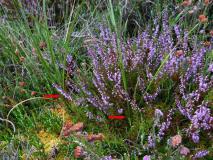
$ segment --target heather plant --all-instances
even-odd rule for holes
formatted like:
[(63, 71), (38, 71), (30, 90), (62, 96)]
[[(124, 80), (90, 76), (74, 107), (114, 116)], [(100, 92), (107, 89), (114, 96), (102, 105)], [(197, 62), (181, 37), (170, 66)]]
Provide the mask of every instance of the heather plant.
[[(64, 159), (68, 158), (107, 159), (196, 159), (205, 157), (211, 159), (212, 155), (212, 74), (213, 70), (212, 57), (212, 33), (211, 29), (212, 17), (210, 10), (213, 1), (167, 0), (146, 1), (142, 0), (97, 1), (49, 0), (0, 0), (0, 131), (0, 157), (15, 159), (21, 158), (44, 159)], [(55, 87), (67, 100), (60, 97), (56, 100), (42, 99), (43, 95), (55, 93)], [(108, 115), (123, 115), (127, 118), (123, 120), (108, 120)], [(163, 7), (168, 9), (162, 12)]]
[[(22, 16), (26, 17), (30, 23), (33, 23), (34, 19), (37, 18), (44, 21), (47, 16), (48, 26), (51, 27), (55, 27), (59, 25), (68, 19), (69, 15), (69, 10), (72, 10), (72, 6), (73, 7), (75, 2), (71, 0), (62, 1), (60, 0), (44, 0), (46, 1), (38, 0), (12, 0), (14, 1), (6, 0), (1, 0), (0, 2), (1, 8), (4, 13), (5, 18), (9, 19), (13, 17), (16, 20), (21, 12)], [(31, 27), (33, 27), (33, 24), (31, 24)], [(80, 3), (81, 2), (77, 3), (80, 4)]]
[[(100, 34), (94, 42), (87, 47), (87, 54), (92, 65), (78, 64), (70, 54), (67, 58), (67, 74), (69, 78), (67, 80), (67, 93), (59, 86), (54, 83), (54, 87), (68, 99), (73, 101), (76, 105), (84, 107), (89, 118), (94, 118), (97, 120), (104, 120), (105, 116), (113, 114), (120, 114), (125, 115), (130, 121), (134, 121), (134, 114), (142, 114), (145, 121), (151, 121), (147, 131), (151, 129), (147, 134), (147, 143), (143, 148), (149, 151), (156, 150), (156, 146), (167, 137), (177, 133), (177, 126), (184, 138), (193, 140), (194, 146), (199, 142), (201, 132), (204, 139), (211, 139), (212, 124), (213, 120), (210, 109), (210, 102), (207, 98), (211, 92), (209, 92), (212, 86), (211, 65), (207, 66), (205, 62), (211, 55), (212, 48), (211, 44), (207, 46), (200, 41), (196, 39), (195, 35), (191, 36), (189, 31), (185, 30), (183, 31), (179, 25), (170, 26), (168, 20), (168, 12), (165, 10), (161, 17), (154, 20), (155, 29), (151, 30), (149, 26), (135, 38), (125, 40), (101, 25), (100, 26)], [(207, 141), (206, 148), (210, 147)], [(146, 113), (151, 112), (151, 117)], [(77, 66), (81, 69), (76, 70)], [(176, 127), (172, 127), (175, 123)], [(144, 123), (139, 121), (137, 123)]]

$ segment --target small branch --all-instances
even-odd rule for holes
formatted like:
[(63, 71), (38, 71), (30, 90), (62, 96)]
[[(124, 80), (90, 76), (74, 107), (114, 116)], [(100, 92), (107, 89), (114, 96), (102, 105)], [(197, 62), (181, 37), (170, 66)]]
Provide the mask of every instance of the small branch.
[(36, 99), (40, 99), (44, 97), (32, 97), (34, 98), (30, 98), (20, 102), (14, 106), (12, 108), (8, 113), (7, 116), (7, 120), (8, 120), (10, 113), (21, 104), (28, 101)]
[(14, 124), (10, 121), (7, 119), (0, 118), (1, 121), (5, 121), (11, 124), (13, 128), (14, 134), (16, 130), (16, 129)]

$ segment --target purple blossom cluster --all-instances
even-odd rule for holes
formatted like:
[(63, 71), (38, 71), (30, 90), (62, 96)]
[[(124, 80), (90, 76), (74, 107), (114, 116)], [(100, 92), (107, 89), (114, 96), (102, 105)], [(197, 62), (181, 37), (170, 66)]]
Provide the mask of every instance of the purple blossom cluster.
[(196, 159), (202, 158), (209, 154), (209, 151), (205, 150), (203, 150), (198, 152), (194, 155), (193, 159), (195, 160)]
[(39, 1), (37, 0), (22, 0), (22, 6), (23, 4), (25, 8), (28, 13), (34, 13), (38, 14)]
[[(90, 58), (92, 63), (93, 77), (92, 82), (93, 86), (97, 92), (94, 96), (87, 88), (91, 84), (83, 84), (82, 90), (87, 97), (87, 101), (93, 106), (107, 113), (107, 111), (111, 109), (118, 110), (118, 108), (123, 108), (125, 112), (125, 106), (130, 105), (133, 110), (141, 110), (142, 102), (149, 104), (155, 101), (161, 91), (158, 82), (162, 79), (163, 75), (169, 74), (171, 77), (178, 70), (182, 61), (181, 57), (173, 56), (177, 49), (175, 46), (172, 36), (172, 29), (168, 24), (168, 16), (166, 11), (163, 17), (163, 30), (161, 33), (159, 29), (159, 23), (153, 33), (152, 33), (147, 29), (135, 38), (124, 40), (120, 37), (116, 37), (116, 34), (111, 32), (102, 26), (100, 26), (100, 34), (99, 41), (93, 46), (88, 47), (88, 55)], [(171, 54), (169, 61), (172, 63), (166, 63), (165, 66), (157, 77), (153, 77), (161, 64), (161, 62), (167, 54)], [(180, 27), (175, 26), (178, 41), (187, 43), (186, 36), (181, 40)], [(147, 89), (148, 84), (155, 79), (151, 90)], [(124, 83), (128, 83), (128, 88), (125, 88)], [(187, 50), (187, 44), (184, 44), (185, 50)], [(160, 20), (155, 20), (156, 24)], [(139, 95), (143, 97), (138, 98)], [(121, 39), (118, 42), (117, 39)]]
[(113, 160), (112, 156), (105, 156), (100, 159), (102, 160)]
[(156, 145), (155, 139), (151, 136), (149, 134), (148, 139), (148, 147), (150, 148), (154, 148)]
[(161, 140), (164, 136), (166, 132), (169, 128), (171, 125), (172, 117), (174, 113), (174, 109), (170, 109), (168, 114), (167, 115), (166, 121), (161, 123), (158, 127), (159, 129), (159, 133), (158, 131), (157, 137)]
[[(156, 108), (154, 117), (159, 119), (154, 121), (154, 127), (157, 128), (157, 134), (148, 137), (148, 144), (149, 148), (154, 148), (156, 144), (156, 138), (162, 140), (165, 136), (172, 125), (175, 117), (181, 115), (183, 119), (187, 121), (187, 125), (181, 126), (177, 126), (189, 135), (196, 144), (200, 141), (200, 132), (210, 133), (213, 127), (213, 117), (211, 116), (210, 103), (204, 98), (209, 92), (213, 85), (211, 74), (212, 72), (212, 63), (206, 69), (205, 61), (208, 51), (212, 50), (212, 46), (205, 47), (201, 42), (194, 41), (190, 39), (188, 30), (183, 31), (180, 26), (176, 25), (172, 28), (168, 22), (168, 13), (165, 11), (162, 17), (162, 24), (160, 19), (156, 19), (154, 23), (156, 27), (153, 31), (148, 27), (140, 34), (135, 38), (125, 40), (113, 33), (108, 29), (100, 25), (100, 34), (96, 43), (87, 47), (87, 54), (91, 61), (90, 74), (86, 73), (76, 74), (75, 68), (77, 64), (70, 55), (67, 59), (67, 72), (70, 91), (73, 96), (77, 92), (81, 97), (76, 99), (72, 98), (78, 105), (92, 107), (97, 109), (107, 115), (114, 113), (119, 114), (126, 114), (129, 109), (129, 105), (132, 111), (142, 112), (148, 107), (153, 107), (159, 101), (165, 101), (165, 90), (169, 89), (163, 87), (166, 85), (160, 85), (171, 80), (173, 88), (169, 90), (172, 92), (171, 103), (166, 105), (171, 107), (160, 110)], [(72, 99), (58, 86), (54, 87), (67, 98)], [(94, 118), (93, 113), (88, 112), (88, 118)], [(72, 78), (78, 76), (78, 82), (74, 82)]]
[(72, 100), (71, 96), (66, 92), (58, 85), (57, 84), (53, 84), (53, 87), (57, 89), (56, 90), (66, 98), (66, 99), (71, 100)]
[(199, 133), (201, 129), (205, 130), (206, 131), (211, 130), (213, 127), (213, 118), (210, 113), (210, 109), (207, 106), (207, 104), (203, 104), (203, 105), (198, 106), (198, 108), (195, 112), (191, 119), (191, 124), (189, 130), (189, 132), (192, 136), (193, 141), (196, 143), (200, 142), (199, 141)]
[(213, 64), (210, 64), (208, 70), (209, 72), (213, 73)]
[(188, 128), (186, 128), (186, 130), (188, 134), (192, 139), (195, 143), (198, 143), (200, 139), (200, 135), (199, 137), (201, 131), (205, 131), (206, 133), (210, 133), (213, 128), (213, 118), (211, 115), (210, 107), (210, 103), (204, 99), (204, 96), (207, 95), (208, 91), (212, 88), (213, 84), (212, 80), (207, 76), (202, 76), (199, 72), (194, 75), (193, 84), (194, 85), (196, 86), (194, 90), (188, 91), (187, 86), (188, 88), (190, 83), (188, 82), (186, 77), (188, 76), (186, 71), (186, 73), (184, 76), (180, 78), (179, 92), (177, 94), (176, 92), (176, 97), (175, 99), (176, 105), (180, 113), (190, 122)]

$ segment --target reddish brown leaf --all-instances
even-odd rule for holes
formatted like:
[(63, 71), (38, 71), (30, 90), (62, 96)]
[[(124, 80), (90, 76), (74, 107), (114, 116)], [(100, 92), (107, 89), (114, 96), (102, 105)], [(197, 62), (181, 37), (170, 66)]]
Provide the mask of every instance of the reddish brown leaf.
[(15, 53), (18, 57), (19, 53), (19, 50), (17, 49), (16, 48)]
[(24, 62), (25, 58), (22, 56), (19, 58), (20, 62)]
[(208, 0), (204, 0), (204, 3), (206, 6), (210, 4), (210, 1)]
[(100, 140), (98, 141), (103, 141), (105, 137), (103, 137), (105, 136), (101, 133), (97, 134), (90, 134), (85, 138), (89, 141), (95, 141)]
[(66, 122), (62, 130), (62, 132), (65, 137), (69, 136), (72, 132), (77, 132), (82, 130), (83, 128), (83, 123), (81, 122), (75, 123), (77, 124), (72, 125), (72, 123), (68, 121), (69, 122)]
[(201, 23), (205, 23), (209, 20), (208, 19), (205, 15), (199, 15), (199, 17), (198, 18)]
[(68, 136), (70, 135), (70, 128), (71, 128), (73, 124), (72, 124), (71, 120), (67, 120), (64, 124), (64, 125), (62, 129), (63, 136), (67, 137)]
[(79, 131), (83, 129), (83, 122), (79, 122), (75, 124), (70, 128), (71, 133), (72, 132), (76, 132)]
[(21, 94), (25, 94), (27, 92), (23, 89), (21, 89), (20, 92)]
[(83, 155), (83, 148), (79, 146), (77, 146), (74, 150), (74, 157), (77, 158), (81, 158)]
[(27, 84), (25, 82), (19, 82), (19, 86), (23, 87)]
[(175, 54), (177, 58), (178, 57), (179, 57), (183, 55), (184, 54), (183, 50), (178, 50), (178, 52), (177, 50)]
[(182, 2), (182, 5), (186, 7), (191, 5), (192, 4), (192, 0), (186, 0)]
[(182, 139), (181, 135), (175, 135), (175, 136), (171, 138), (171, 145), (174, 147), (178, 146), (182, 141)]
[(31, 96), (35, 96), (37, 93), (38, 92), (32, 91), (31, 94)]
[(45, 49), (47, 46), (47, 44), (43, 41), (41, 41), (39, 45), (40, 49)]
[(205, 41), (204, 44), (205, 47), (209, 47), (211, 44), (211, 42), (207, 41)]
[(211, 29), (210, 34), (213, 38), (213, 30), (212, 31)]

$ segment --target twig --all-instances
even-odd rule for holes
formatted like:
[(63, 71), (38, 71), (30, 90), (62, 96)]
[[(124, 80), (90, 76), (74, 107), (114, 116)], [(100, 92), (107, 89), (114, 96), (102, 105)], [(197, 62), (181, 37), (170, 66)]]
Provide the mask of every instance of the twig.
[(44, 97), (32, 97), (34, 98), (30, 98), (20, 102), (14, 106), (12, 108), (8, 113), (7, 116), (7, 120), (8, 120), (10, 113), (21, 104), (28, 101), (36, 99), (40, 99)]
[(14, 133), (15, 133), (16, 129), (14, 124), (12, 124), (14, 123), (7, 119), (0, 118), (1, 121), (5, 121), (10, 123), (12, 125)]

